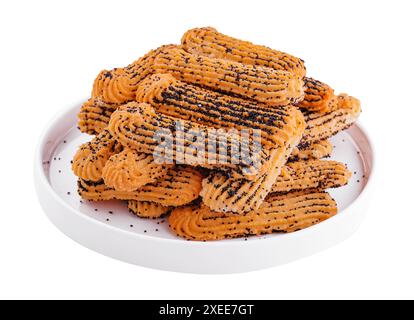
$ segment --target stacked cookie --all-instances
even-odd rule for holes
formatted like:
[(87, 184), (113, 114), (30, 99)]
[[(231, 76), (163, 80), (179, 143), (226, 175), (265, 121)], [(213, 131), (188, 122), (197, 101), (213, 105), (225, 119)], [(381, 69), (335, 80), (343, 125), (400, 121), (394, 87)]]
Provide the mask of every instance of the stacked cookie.
[(356, 121), (361, 111), (359, 100), (345, 94), (335, 95), (334, 90), (322, 82), (307, 77), (303, 61), (291, 55), (224, 35), (212, 28), (200, 28), (187, 31), (179, 45), (167, 45), (154, 50), (126, 67), (102, 71), (95, 80), (91, 98), (81, 108), (79, 115), (79, 130), (94, 136), (92, 140), (80, 147), (73, 160), (73, 171), (79, 178), (79, 193), (82, 198), (93, 201), (126, 200), (131, 211), (141, 218), (157, 218), (169, 214), (170, 229), (179, 236), (187, 239), (205, 241), (281, 232), (293, 232), (313, 225), (329, 218), (337, 213), (337, 205), (325, 190), (346, 185), (351, 175), (344, 164), (335, 161), (321, 160), (331, 155), (332, 147), (328, 139), (339, 132), (348, 128)]

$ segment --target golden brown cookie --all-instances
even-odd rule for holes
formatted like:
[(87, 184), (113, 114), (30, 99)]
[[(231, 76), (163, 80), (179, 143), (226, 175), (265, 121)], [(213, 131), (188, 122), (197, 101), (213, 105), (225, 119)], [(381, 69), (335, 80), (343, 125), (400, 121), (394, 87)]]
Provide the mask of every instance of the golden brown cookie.
[(337, 161), (315, 160), (309, 161), (301, 161), (289, 163), (282, 168), (281, 172), (271, 190), (272, 193), (277, 193), (294, 191), (312, 189), (316, 189), (323, 190), (331, 188), (335, 188), (343, 186), (347, 184), (352, 175), (345, 165)]
[(336, 104), (336, 98), (334, 94), (334, 90), (326, 84), (320, 81), (316, 80), (312, 78), (305, 77), (304, 79), (305, 95), (303, 100), (298, 103), (298, 107), (314, 112), (327, 112), (331, 111)]
[(150, 51), (145, 55), (124, 68), (126, 73), (129, 74), (132, 79), (134, 79), (137, 84), (141, 82), (145, 77), (154, 72), (153, 67), (154, 60), (157, 55), (161, 52), (168, 49), (173, 48), (177, 48), (181, 47), (176, 45), (170, 44), (161, 46), (156, 49)]
[(101, 97), (105, 102), (110, 103), (121, 104), (130, 101), (134, 100), (137, 86), (137, 83), (127, 74), (123, 68), (116, 68), (112, 70), (103, 70), (99, 73), (94, 82), (93, 87), (92, 94), (92, 98)]
[(292, 150), (300, 140), (306, 124), (302, 121), (298, 120), (295, 136), (294, 134), (284, 148), (279, 148), (271, 150), (271, 158), (268, 164), (268, 169), (255, 180), (251, 181), (234, 177), (221, 172), (212, 172), (209, 177), (203, 180), (203, 187), (200, 194), (204, 203), (211, 209), (218, 212), (226, 212), (245, 213), (253, 210), (257, 210), (263, 202), (265, 198), (269, 193), (279, 174), (282, 168), (286, 162)]
[(157, 112), (174, 117), (194, 122), (203, 125), (216, 128), (244, 130), (250, 130), (251, 134), (253, 130), (260, 130), (262, 144), (267, 147), (278, 146), (283, 146), (294, 130), (296, 113), (293, 106), (287, 106), (270, 108), (266, 105), (209, 90), (179, 81), (169, 74), (155, 74), (146, 78), (137, 89), (137, 101), (151, 104)]
[(293, 150), (290, 156), (289, 160), (290, 162), (299, 161), (303, 161), (315, 159), (320, 159), (328, 157), (332, 154), (333, 149), (333, 145), (327, 140), (320, 141), (303, 146), (301, 148), (297, 147)]
[(169, 73), (178, 79), (197, 85), (202, 86), (236, 95), (263, 103), (273, 107), (295, 103), (303, 99), (303, 82), (300, 76), (294, 75), (285, 71), (276, 70), (271, 68), (252, 66), (228, 60), (218, 59), (202, 56), (190, 54), (178, 47), (174, 48), (171, 47), (160, 51), (154, 60), (154, 71), (160, 73)]
[(72, 170), (76, 176), (82, 179), (90, 181), (98, 181), (102, 179), (102, 172), (105, 165), (109, 158), (113, 155), (120, 152), (122, 150), (122, 146), (117, 142), (107, 130), (104, 130), (97, 136), (90, 141), (80, 146), (73, 159), (72, 164)]
[(348, 94), (343, 93), (337, 96), (337, 108), (335, 109), (341, 109), (358, 110), (358, 107), (360, 110), (360, 101), (357, 99), (353, 97), (348, 95)]
[(136, 215), (141, 218), (152, 219), (157, 219), (162, 217), (168, 214), (173, 208), (171, 207), (166, 207), (154, 202), (139, 201), (131, 200), (129, 201), (128, 202), (128, 207), (130, 211)]
[[(230, 131), (218, 130), (189, 121), (163, 115), (154, 111), (153, 107), (148, 104), (132, 102), (121, 107), (112, 115), (108, 129), (121, 144), (136, 151), (154, 155), (159, 164), (162, 158), (181, 164), (185, 164), (209, 168), (230, 169), (248, 179), (253, 179), (267, 168), (270, 157), (270, 152), (259, 145), (254, 144), (254, 140), (244, 138), (238, 134)], [(299, 121), (304, 119), (298, 110), (294, 111)], [(233, 152), (232, 148), (233, 144), (242, 150), (239, 152)]]
[(96, 98), (92, 98), (83, 104), (78, 115), (78, 127), (80, 131), (89, 134), (94, 135), (98, 134), (105, 129), (109, 121), (111, 114), (117, 109), (118, 105), (116, 104), (109, 104), (104, 102), (100, 96)]
[(249, 42), (233, 38), (222, 34), (212, 27), (198, 28), (187, 31), (182, 38), (182, 45), (183, 49), (192, 54), (201, 55), (213, 58), (225, 59), (241, 63), (248, 65), (268, 67), (277, 70), (284, 70), (304, 78), (304, 99), (298, 102), (298, 107), (315, 112), (329, 112), (338, 107), (337, 98), (334, 94), (334, 90), (328, 85), (322, 82), (309, 77), (305, 77), (306, 71), (303, 60), (283, 52), (278, 51), (262, 46), (255, 45)]
[(103, 180), (96, 182), (88, 181), (80, 179), (78, 182), (78, 191), (80, 196), (85, 200), (98, 201), (115, 200), (113, 199), (124, 200), (130, 200), (154, 202), (166, 206), (180, 206), (190, 203), (198, 198), (201, 187), (202, 177), (200, 173), (190, 167), (171, 168), (165, 177), (159, 180), (155, 183), (146, 185), (138, 190), (130, 192), (118, 191), (108, 187), (104, 184)]
[(310, 144), (318, 141), (325, 140), (333, 136), (339, 132), (348, 128), (356, 122), (361, 112), (360, 100), (344, 94), (338, 95), (338, 107), (333, 111), (326, 113), (303, 112), (306, 120), (307, 126), (301, 142), (300, 147), (305, 147)]
[(171, 165), (161, 165), (156, 163), (152, 155), (137, 152), (126, 147), (122, 152), (111, 156), (103, 168), (102, 175), (105, 185), (118, 191), (124, 191), (129, 192), (134, 191), (145, 185), (155, 182), (166, 175)]
[(92, 98), (101, 97), (104, 102), (109, 103), (118, 104), (118, 105), (135, 100), (136, 90), (140, 82), (147, 76), (153, 72), (152, 66), (155, 58), (160, 51), (165, 50), (172, 45), (166, 45), (151, 51), (139, 59), (124, 68), (117, 68), (110, 70), (104, 70), (99, 73), (94, 82), (92, 93)]
[(272, 68), (276, 70), (284, 70), (301, 77), (305, 76), (306, 72), (304, 61), (289, 54), (268, 48), (264, 46), (256, 45), (250, 42), (240, 40), (220, 33), (216, 29), (209, 27), (204, 28), (198, 28), (187, 31), (182, 38), (182, 45), (185, 50), (191, 53), (212, 57), (231, 60), (245, 64), (261, 66)]
[(208, 241), (268, 234), (294, 232), (311, 226), (319, 223), (333, 216), (337, 213), (337, 205), (327, 192), (317, 192), (315, 193), (296, 193), (292, 195), (279, 196), (275, 197), (270, 196), (266, 200), (257, 210), (249, 212), (244, 215), (212, 212), (206, 205), (196, 206), (191, 206), (174, 209), (169, 218), (169, 224), (172, 231), (179, 236), (188, 240), (203, 241)]

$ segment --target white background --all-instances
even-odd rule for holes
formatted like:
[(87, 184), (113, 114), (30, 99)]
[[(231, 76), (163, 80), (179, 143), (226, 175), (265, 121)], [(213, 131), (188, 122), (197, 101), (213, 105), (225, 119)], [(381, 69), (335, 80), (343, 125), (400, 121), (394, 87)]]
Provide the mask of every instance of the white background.
[[(149, 299), (264, 298), (414, 298), (414, 251), (413, 166), (414, 94), (413, 1), (227, 1), (155, 1), (2, 1), (0, 5), (0, 111), (1, 150), (0, 183), (1, 211), (0, 222), (0, 298), (120, 298)], [(246, 274), (218, 276), (208, 276), (177, 274), (146, 269), (109, 259), (82, 247), (63, 235), (48, 221), (37, 202), (32, 179), (34, 148), (41, 131), (50, 117), (63, 108), (89, 95), (94, 77), (101, 69), (126, 65), (150, 49), (166, 43), (178, 42), (184, 31), (190, 28), (212, 25), (225, 33), (289, 52), (305, 59), (309, 74), (328, 83), (340, 92), (345, 91), (362, 100), (363, 112), (360, 122), (369, 130), (376, 144), (377, 169), (376, 188), (368, 216), (358, 233), (342, 244), (314, 256), (278, 268)]]

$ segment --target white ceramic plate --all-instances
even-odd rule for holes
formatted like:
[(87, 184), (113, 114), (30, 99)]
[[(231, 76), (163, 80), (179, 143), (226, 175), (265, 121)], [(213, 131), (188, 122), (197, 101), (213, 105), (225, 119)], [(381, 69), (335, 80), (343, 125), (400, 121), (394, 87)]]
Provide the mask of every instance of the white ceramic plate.
[(348, 186), (330, 192), (339, 204), (339, 214), (325, 222), (304, 230), (289, 234), (277, 234), (246, 239), (240, 239), (212, 242), (191, 242), (179, 239), (168, 230), (168, 223), (165, 219), (153, 221), (139, 219), (128, 212), (126, 203), (115, 201), (96, 203), (82, 201), (77, 193), (77, 180), (71, 170), (70, 162), (76, 150), (80, 144), (92, 138), (88, 135), (82, 134), (76, 129), (77, 115), (80, 103), (69, 108), (55, 117), (50, 123), (42, 136), (36, 153), (35, 166), (35, 183), (41, 205), (52, 222), (69, 237), (92, 250), (123, 261), (143, 266), (172, 271), (198, 273), (234, 273), (251, 271), (283, 264), (315, 253), (336, 244), (350, 236), (358, 228), (365, 214), (373, 170), (373, 150), (369, 139), (359, 124), (331, 139), (335, 147), (332, 159), (344, 162), (354, 174)]

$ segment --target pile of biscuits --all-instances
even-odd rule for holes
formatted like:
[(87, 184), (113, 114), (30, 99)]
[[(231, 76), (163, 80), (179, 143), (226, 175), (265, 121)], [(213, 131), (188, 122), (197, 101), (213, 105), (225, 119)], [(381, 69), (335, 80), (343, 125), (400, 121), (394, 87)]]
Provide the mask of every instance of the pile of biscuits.
[[(79, 113), (79, 130), (94, 136), (90, 142), (80, 146), (73, 160), (72, 168), (77, 178), (80, 197), (91, 201), (120, 200), (127, 201), (130, 211), (142, 218), (159, 218), (168, 215), (170, 229), (179, 236), (188, 240), (207, 241), (300, 230), (326, 220), (337, 213), (337, 204), (325, 190), (346, 185), (352, 175), (344, 164), (335, 161), (321, 160), (331, 155), (333, 147), (328, 139), (339, 132), (348, 128), (356, 121), (361, 111), (359, 100), (346, 94), (336, 95), (331, 87), (324, 83), (306, 76), (304, 61), (291, 55), (224, 35), (211, 27), (188, 30), (184, 35), (180, 45), (166, 45), (150, 52), (126, 67), (101, 71), (94, 82), (91, 98), (83, 104)], [(235, 140), (250, 157), (233, 161), (229, 148)], [(260, 133), (259, 146), (252, 142), (253, 138), (242, 139), (236, 132)], [(159, 161), (160, 145), (168, 145), (168, 161)], [(211, 147), (206, 138), (216, 142)], [(254, 158), (253, 162), (244, 159)]]

